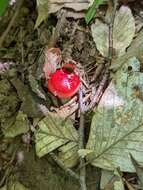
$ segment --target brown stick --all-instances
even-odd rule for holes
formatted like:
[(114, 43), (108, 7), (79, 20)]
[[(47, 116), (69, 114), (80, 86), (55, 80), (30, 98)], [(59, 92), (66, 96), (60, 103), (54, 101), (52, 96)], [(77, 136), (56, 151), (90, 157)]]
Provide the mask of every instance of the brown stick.
[(112, 2), (113, 6), (112, 15), (111, 16), (109, 26), (109, 47), (108, 52), (109, 66), (111, 64), (113, 56), (113, 28), (115, 17), (117, 7), (118, 1), (119, 0), (113, 0), (113, 4)]
[[(84, 110), (83, 105), (84, 107), (83, 102), (83, 97), (82, 86), (79, 91), (79, 101), (80, 115), (80, 119), (79, 134), (79, 150), (82, 149), (84, 149)], [(80, 182), (81, 190), (87, 190), (86, 181), (86, 172), (85, 159), (81, 157), (80, 158)]]
[(108, 74), (104, 73), (106, 74), (104, 75), (102, 80), (97, 90), (95, 95), (94, 96), (91, 103), (90, 104), (86, 109), (85, 107), (85, 111), (88, 111), (92, 109), (96, 106), (97, 106), (98, 102), (99, 104), (100, 99), (103, 94), (105, 88), (108, 80)]
[(77, 180), (80, 180), (79, 176), (73, 171), (65, 166), (63, 162), (60, 160), (58, 158), (55, 154), (51, 152), (50, 155), (53, 160), (57, 163), (59, 167), (63, 169), (64, 171)]
[(1, 48), (5, 39), (8, 34), (16, 19), (19, 13), (21, 7), (24, 1), (25, 0), (18, 0), (17, 3), (17, 7), (15, 12), (11, 20), (6, 29), (3, 33), (0, 38), (0, 48)]
[(97, 77), (98, 78), (102, 71), (105, 65), (103, 64), (99, 64), (95, 71), (94, 76), (93, 74), (92, 81), (90, 82), (96, 81)]

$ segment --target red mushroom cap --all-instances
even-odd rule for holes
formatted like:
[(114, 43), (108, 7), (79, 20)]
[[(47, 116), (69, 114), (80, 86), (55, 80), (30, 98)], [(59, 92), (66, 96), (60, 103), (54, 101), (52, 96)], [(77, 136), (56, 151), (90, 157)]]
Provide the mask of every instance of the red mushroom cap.
[(67, 64), (65, 68), (63, 65), (62, 69), (57, 70), (56, 72), (51, 75), (49, 80), (48, 81), (48, 87), (49, 91), (55, 95), (56, 96), (60, 98), (66, 99), (72, 97), (78, 90), (80, 86), (80, 79), (78, 75), (74, 73), (74, 68), (76, 68), (72, 66), (68, 67), (67, 68)]

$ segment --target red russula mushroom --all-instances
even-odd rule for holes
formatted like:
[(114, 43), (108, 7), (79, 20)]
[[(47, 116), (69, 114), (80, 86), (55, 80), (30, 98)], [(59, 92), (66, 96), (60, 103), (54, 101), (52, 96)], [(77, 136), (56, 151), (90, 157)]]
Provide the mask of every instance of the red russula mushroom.
[(57, 70), (55, 73), (51, 74), (50, 79), (48, 81), (48, 87), (49, 91), (55, 95), (56, 96), (62, 99), (67, 99), (71, 97), (75, 94), (76, 94), (80, 86), (80, 79), (78, 75), (74, 73), (75, 65), (69, 64), (65, 64), (62, 68)]

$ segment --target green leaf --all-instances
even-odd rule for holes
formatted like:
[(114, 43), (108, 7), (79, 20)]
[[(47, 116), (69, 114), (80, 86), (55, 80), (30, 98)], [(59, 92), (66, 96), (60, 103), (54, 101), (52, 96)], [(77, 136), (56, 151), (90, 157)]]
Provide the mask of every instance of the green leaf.
[(57, 149), (59, 150), (59, 157), (66, 165), (71, 167), (72, 166), (77, 162), (77, 156), (78, 158), (77, 151), (78, 134), (72, 123), (69, 119), (67, 120), (63, 120), (62, 118), (58, 117), (47, 116), (47, 117), (40, 121), (38, 125), (39, 125), (39, 128), (35, 134), (36, 140), (36, 152), (39, 157), (41, 157)]
[(9, 0), (0, 0), (0, 16), (1, 18), (4, 14), (9, 3)]
[(14, 123), (9, 127), (5, 129), (3, 129), (3, 134), (4, 132), (5, 137), (10, 138), (12, 138), (21, 134), (28, 132), (29, 128), (29, 122), (26, 114), (25, 114), (21, 111), (19, 111), (17, 115)]
[(92, 19), (93, 19), (96, 14), (96, 11), (99, 6), (105, 2), (105, 0), (94, 0), (93, 4), (90, 6), (85, 16), (85, 20), (88, 25), (89, 23)]
[(36, 28), (47, 18), (49, 14), (48, 15), (49, 10), (48, 5), (48, 0), (37, 0), (38, 15), (38, 17), (35, 24), (35, 28)]
[(93, 165), (101, 168), (109, 170), (113, 170), (119, 167), (121, 171), (135, 172), (135, 169), (132, 163), (130, 158), (130, 154), (132, 154), (139, 164), (143, 164), (143, 116), (143, 106), (142, 102), (143, 92), (143, 73), (139, 72), (140, 67), (140, 63), (136, 58), (132, 58), (126, 63), (122, 69), (117, 72), (115, 77), (110, 84), (102, 97), (97, 110), (92, 120), (91, 128), (88, 142), (86, 148), (93, 151), (92, 155), (87, 156), (88, 161)]
[[(113, 28), (113, 48), (117, 57), (119, 57), (124, 54), (126, 49), (130, 44), (131, 43), (135, 33), (135, 21), (130, 9), (128, 7), (124, 6), (122, 6), (116, 14), (115, 17)], [(99, 51), (104, 57), (108, 57), (109, 45), (109, 29), (108, 25), (104, 23), (97, 19), (96, 20), (95, 24), (92, 24), (91, 29), (93, 38), (96, 44), (96, 46)]]

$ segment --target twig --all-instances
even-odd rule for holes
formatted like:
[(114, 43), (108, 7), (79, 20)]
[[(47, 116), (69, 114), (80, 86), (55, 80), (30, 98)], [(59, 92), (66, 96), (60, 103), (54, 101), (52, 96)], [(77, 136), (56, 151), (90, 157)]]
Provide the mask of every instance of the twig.
[(108, 74), (104, 73), (106, 74), (104, 75), (102, 80), (96, 92), (96, 93), (93, 98), (91, 102), (87, 108), (85, 108), (85, 111), (88, 111), (95, 107), (99, 102), (100, 99), (103, 94), (105, 88), (108, 80)]
[(5, 167), (5, 174), (4, 175), (0, 181), (0, 187), (3, 185), (7, 177), (8, 178), (9, 177), (13, 169), (13, 168), (12, 164), (15, 158), (17, 150), (19, 149), (17, 148), (13, 153), (11, 159), (7, 164)]
[(104, 67), (104, 64), (99, 64), (97, 68), (96, 69), (91, 81), (92, 82), (96, 81), (96, 80), (101, 73)]
[(19, 13), (21, 7), (24, 1), (25, 0), (18, 0), (17, 7), (15, 12), (13, 16), (6, 29), (3, 33), (1, 37), (0, 38), (0, 48), (1, 48), (5, 39), (8, 34), (16, 19)]
[(110, 19), (109, 28), (109, 47), (108, 52), (109, 66), (111, 64), (113, 56), (113, 28), (115, 16), (118, 3), (118, 0), (112, 0), (113, 2), (112, 1), (113, 7), (112, 14)]
[(80, 179), (78, 175), (72, 170), (66, 167), (62, 161), (58, 159), (58, 158), (55, 154), (51, 152), (50, 155), (53, 160), (57, 163), (60, 168), (61, 168), (67, 173), (74, 178), (79, 181)]
[[(80, 115), (80, 119), (79, 134), (79, 149), (83, 149), (84, 147), (84, 114), (83, 101), (83, 97), (82, 86), (81, 89), (79, 91), (79, 101)], [(86, 183), (86, 172), (85, 159), (81, 157), (80, 158), (80, 180), (81, 190), (87, 190)]]

